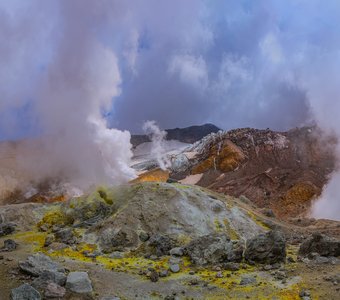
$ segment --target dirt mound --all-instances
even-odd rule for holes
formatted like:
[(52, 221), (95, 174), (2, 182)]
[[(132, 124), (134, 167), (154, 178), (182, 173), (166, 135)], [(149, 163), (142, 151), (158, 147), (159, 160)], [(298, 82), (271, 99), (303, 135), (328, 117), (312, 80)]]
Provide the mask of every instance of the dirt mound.
[(331, 147), (336, 142), (330, 138), (321, 138), (321, 133), (315, 128), (303, 128), (291, 130), (287, 132), (277, 132), (269, 130), (259, 130), (248, 128), (243, 128), (209, 135), (185, 151), (193, 154), (188, 168), (183, 172), (173, 172), (170, 178), (182, 179), (190, 175), (203, 174), (201, 178), (197, 184), (211, 189), (218, 192), (239, 197), (243, 195), (260, 207), (271, 208), (277, 216), (286, 218), (298, 216), (307, 212), (313, 198), (317, 197), (320, 193), (327, 180), (328, 175), (334, 170), (335, 162)]

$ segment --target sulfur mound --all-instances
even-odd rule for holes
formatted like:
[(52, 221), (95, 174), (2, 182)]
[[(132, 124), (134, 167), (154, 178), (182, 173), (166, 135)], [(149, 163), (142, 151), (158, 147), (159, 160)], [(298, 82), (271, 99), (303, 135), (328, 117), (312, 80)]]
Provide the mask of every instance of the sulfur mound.
[[(70, 228), (81, 230), (83, 235), (77, 238), (77, 242), (83, 242), (94, 241), (102, 252), (109, 253), (116, 251), (126, 251), (139, 249), (142, 245), (145, 252), (158, 255), (167, 255), (171, 248), (187, 244), (192, 240), (209, 235), (223, 234), (234, 239), (249, 239), (266, 230), (253, 220), (246, 210), (237, 206), (232, 198), (221, 197), (196, 186), (185, 186), (177, 184), (159, 183), (141, 183), (106, 189), (102, 188), (87, 196), (72, 199), (66, 202), (54, 205), (51, 212), (47, 211), (39, 224), (42, 230), (61, 232), (69, 232)], [(49, 214), (55, 214), (56, 219)]]

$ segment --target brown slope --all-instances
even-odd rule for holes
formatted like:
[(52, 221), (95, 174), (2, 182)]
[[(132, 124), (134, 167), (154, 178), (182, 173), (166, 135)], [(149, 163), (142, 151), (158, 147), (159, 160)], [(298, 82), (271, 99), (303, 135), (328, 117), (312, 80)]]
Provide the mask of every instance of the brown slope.
[(203, 177), (197, 184), (218, 192), (239, 197), (243, 195), (260, 207), (271, 208), (279, 217), (294, 217), (307, 212), (313, 198), (319, 195), (327, 180), (329, 174), (334, 170), (335, 160), (331, 150), (335, 140), (321, 138), (320, 132), (315, 128), (303, 128), (291, 130), (287, 132), (277, 132), (269, 130), (259, 130), (248, 128), (234, 130), (206, 139), (203, 149), (199, 147), (199, 152), (195, 159), (191, 160), (191, 167), (183, 174), (172, 174), (172, 177), (180, 178), (185, 175), (203, 173)]

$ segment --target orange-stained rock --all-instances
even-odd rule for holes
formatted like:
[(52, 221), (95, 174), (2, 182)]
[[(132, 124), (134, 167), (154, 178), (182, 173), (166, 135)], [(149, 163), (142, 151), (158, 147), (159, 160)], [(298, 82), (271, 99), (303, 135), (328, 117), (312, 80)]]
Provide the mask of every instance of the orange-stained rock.
[(240, 148), (233, 143), (229, 140), (225, 140), (220, 144), (214, 145), (210, 150), (208, 158), (201, 162), (192, 169), (192, 174), (198, 174), (203, 173), (211, 169), (216, 169), (223, 172), (227, 172), (232, 171), (238, 167), (242, 163), (245, 158), (245, 156)]
[(141, 174), (135, 179), (129, 182), (132, 182), (130, 183), (149, 182), (166, 182), (169, 178), (169, 171), (158, 168), (158, 169), (151, 170)]

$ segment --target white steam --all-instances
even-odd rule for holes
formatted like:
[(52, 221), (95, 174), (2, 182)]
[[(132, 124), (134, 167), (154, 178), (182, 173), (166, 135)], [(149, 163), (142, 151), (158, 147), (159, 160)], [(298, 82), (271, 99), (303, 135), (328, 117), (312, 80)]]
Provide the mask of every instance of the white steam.
[(157, 125), (155, 121), (146, 121), (143, 126), (143, 129), (146, 134), (150, 137), (152, 143), (151, 154), (157, 161), (159, 165), (159, 167), (163, 170), (165, 170), (171, 166), (171, 163), (169, 159), (166, 154), (167, 151), (165, 145), (165, 138), (167, 134), (166, 131), (161, 130)]
[[(17, 154), (16, 162), (25, 174), (29, 174), (29, 180), (37, 182), (50, 178), (56, 178), (79, 188), (84, 189), (93, 184), (116, 184), (124, 182), (134, 177), (134, 172), (129, 166), (132, 155), (129, 132), (108, 128), (103, 114), (111, 108), (113, 98), (120, 94), (121, 77), (115, 53), (100, 40), (100, 32), (110, 25), (105, 15), (109, 11), (113, 12), (114, 4), (108, 1), (75, 1), (60, 1), (55, 5), (49, 5), (39, 1), (31, 1), (25, 13), (20, 9), (20, 3), (9, 8), (10, 13), (6, 14), (6, 9), (0, 11), (8, 17), (6, 26), (13, 31), (10, 35), (9, 47), (1, 48), (1, 63), (10, 73), (0, 75), (7, 78), (8, 84), (2, 87), (5, 91), (0, 107), (0, 113), (11, 116), (11, 109), (16, 106), (11, 99), (29, 100), (30, 108), (37, 120), (40, 133), (37, 143), (30, 151), (24, 151), (24, 155)], [(27, 26), (27, 21), (35, 12), (39, 12), (36, 21)], [(26, 70), (26, 64), (19, 60), (22, 57), (29, 62), (29, 70)], [(20, 41), (21, 32), (26, 37), (26, 44)], [(17, 80), (12, 75), (16, 71), (21, 76)], [(34, 51), (34, 45), (41, 47)], [(26, 51), (32, 56), (26, 58)], [(15, 91), (20, 90), (20, 95)]]

